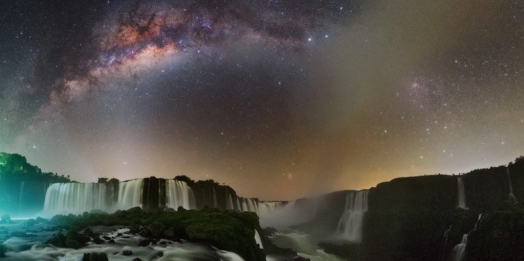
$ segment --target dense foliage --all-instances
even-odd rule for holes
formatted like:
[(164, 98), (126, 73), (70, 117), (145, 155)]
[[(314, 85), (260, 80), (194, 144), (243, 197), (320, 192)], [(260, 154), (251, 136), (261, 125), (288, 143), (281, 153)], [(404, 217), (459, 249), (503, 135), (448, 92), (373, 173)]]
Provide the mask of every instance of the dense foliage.
[(5, 213), (23, 215), (32, 215), (41, 210), (44, 203), (45, 193), (49, 184), (63, 182), (70, 182), (69, 178), (48, 172), (44, 172), (36, 166), (29, 164), (26, 158), (20, 155), (0, 152), (0, 214)]
[(81, 215), (58, 215), (53, 217), (51, 221), (70, 230), (67, 235), (59, 234), (51, 242), (64, 247), (76, 248), (84, 244), (78, 231), (89, 226), (102, 225), (109, 226), (120, 225), (127, 226), (134, 232), (138, 232), (145, 237), (178, 238), (185, 238), (192, 241), (208, 243), (220, 249), (235, 252), (247, 260), (265, 260), (265, 252), (257, 246), (254, 238), (255, 229), (260, 230), (258, 216), (254, 213), (213, 209), (195, 210), (185, 210), (181, 208), (177, 211), (160, 211), (152, 213), (144, 211), (138, 207), (123, 211), (118, 211), (112, 214), (100, 213), (85, 213)]
[(28, 163), (26, 158), (18, 154), (12, 154), (0, 152), (0, 181), (4, 182), (7, 181), (40, 181), (50, 183), (70, 182), (69, 177), (59, 176), (55, 173), (55, 174), (48, 172), (42, 172), (42, 170), (36, 166), (32, 165)]

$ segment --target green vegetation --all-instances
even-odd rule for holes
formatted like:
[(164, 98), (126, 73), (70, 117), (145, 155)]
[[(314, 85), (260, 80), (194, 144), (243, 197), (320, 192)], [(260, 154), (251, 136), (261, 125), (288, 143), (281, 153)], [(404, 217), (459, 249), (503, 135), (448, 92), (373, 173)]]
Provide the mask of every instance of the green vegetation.
[[(192, 241), (208, 243), (220, 249), (235, 252), (247, 260), (260, 261), (265, 260), (265, 252), (257, 246), (254, 237), (256, 229), (261, 230), (259, 224), (258, 217), (255, 213), (247, 212), (240, 213), (234, 211), (214, 209), (196, 210), (185, 210), (181, 208), (176, 212), (168, 212), (160, 211), (152, 213), (144, 211), (137, 207), (124, 211), (118, 211), (112, 214), (100, 213), (85, 213), (81, 215), (58, 215), (52, 218), (51, 221), (68, 229), (67, 235), (59, 234), (50, 242), (60, 247), (77, 248), (84, 245), (87, 241), (83, 240), (85, 234), (79, 234), (80, 228), (85, 228), (89, 226), (102, 225), (109, 226), (120, 225), (127, 226), (134, 232), (138, 231), (142, 236), (161, 238), (184, 238)], [(140, 225), (144, 228), (139, 229)], [(83, 233), (87, 234), (85, 229)]]
[(50, 183), (70, 182), (69, 177), (59, 176), (55, 173), (55, 174), (48, 172), (44, 172), (39, 168), (28, 163), (26, 158), (18, 154), (12, 154), (0, 152), (0, 181), (4, 182), (9, 181), (40, 181)]
[(26, 211), (32, 211), (36, 212), (41, 210), (43, 205), (47, 186), (52, 183), (70, 182), (69, 177), (59, 176), (56, 174), (48, 172), (44, 172), (39, 168), (28, 163), (26, 158), (20, 155), (0, 152), (0, 213), (4, 212), (11, 213), (22, 209)]

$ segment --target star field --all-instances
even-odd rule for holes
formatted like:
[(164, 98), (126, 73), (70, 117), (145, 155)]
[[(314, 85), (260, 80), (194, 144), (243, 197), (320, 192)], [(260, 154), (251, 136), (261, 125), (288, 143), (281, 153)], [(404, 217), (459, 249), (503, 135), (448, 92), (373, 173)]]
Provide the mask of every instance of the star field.
[(506, 163), (524, 154), (524, 63), (524, 2), (474, 1), (384, 1), (301, 1), (279, 0), (251, 1), (107, 1), (5, 1), (0, 4), (0, 131), (0, 151), (22, 154), (44, 170), (67, 175), (78, 181), (95, 181), (99, 177), (115, 177), (122, 180), (148, 176), (169, 177), (186, 174), (194, 179), (212, 179), (232, 186), (242, 195), (264, 199), (292, 199), (333, 190), (367, 188), (396, 177), (440, 173), (452, 174)]

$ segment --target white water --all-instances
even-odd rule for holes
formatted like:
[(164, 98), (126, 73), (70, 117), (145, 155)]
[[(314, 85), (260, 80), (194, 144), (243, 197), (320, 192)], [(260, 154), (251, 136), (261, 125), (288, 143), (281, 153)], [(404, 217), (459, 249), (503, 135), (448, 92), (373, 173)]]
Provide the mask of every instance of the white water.
[(353, 242), (358, 243), (362, 243), (362, 229), (364, 216), (368, 209), (368, 190), (353, 192), (347, 195), (346, 200), (345, 211), (340, 219), (337, 230), (341, 238)]
[(510, 202), (514, 203), (518, 202), (517, 201), (513, 193), (513, 189), (512, 184), (511, 177), (509, 169), (509, 167), (507, 167), (506, 170), (508, 176), (509, 186), (510, 193), (509, 194), (509, 198)]
[[(241, 257), (234, 253), (226, 251), (210, 248), (200, 245), (193, 244), (189, 242), (177, 243), (171, 241), (163, 240), (168, 243), (164, 245), (160, 244), (152, 245), (145, 247), (139, 247), (138, 244), (143, 238), (139, 236), (130, 236), (130, 238), (116, 238), (114, 244), (104, 244), (96, 245), (91, 243), (87, 246), (79, 249), (58, 248), (53, 246), (36, 242), (29, 238), (12, 238), (4, 242), (8, 249), (6, 260), (14, 260), (18, 261), (37, 260), (81, 261), (84, 253), (102, 252), (107, 254), (109, 260), (116, 261), (128, 261), (137, 258), (144, 260), (169, 261), (176, 260), (212, 260), (235, 261), (244, 261)], [(126, 229), (122, 229), (108, 234), (108, 236), (115, 236), (119, 233), (125, 233)], [(130, 256), (123, 256), (123, 250), (133, 251)], [(163, 257), (158, 257), (161, 252)]]
[(143, 179), (136, 179), (134, 180), (125, 181), (119, 183), (119, 189), (117, 205), (118, 209), (127, 209), (135, 207), (142, 207), (143, 187)]
[(44, 206), (44, 215), (67, 214), (71, 213), (78, 214), (95, 209), (105, 210), (109, 209), (106, 203), (106, 188), (105, 184), (93, 183), (56, 183), (58, 184), (53, 184), (47, 189)]
[(466, 204), (466, 200), (464, 184), (463, 180), (461, 176), (460, 175), (457, 179), (458, 198), (458, 208), (467, 209)]
[(273, 243), (280, 247), (285, 248), (290, 248), (298, 253), (299, 256), (309, 259), (312, 261), (342, 261), (342, 259), (330, 254), (324, 252), (323, 250), (319, 249), (317, 245), (310, 236), (306, 234), (293, 232), (291, 233), (281, 233), (279, 232), (274, 234), (273, 238), (271, 239)]
[(260, 235), (256, 229), (255, 230), (255, 237), (254, 235), (255, 240), (258, 245), (260, 249), (264, 249), (261, 239)]
[[(280, 202), (272, 202), (274, 201), (261, 202), (256, 199), (250, 199), (238, 197), (237, 200), (238, 211), (246, 212), (248, 211), (257, 213), (258, 216), (261, 217), (265, 216), (277, 209), (282, 207), (284, 203)], [(230, 204), (232, 205), (232, 199)]]
[(175, 180), (166, 180), (166, 206), (172, 208), (176, 210), (181, 206), (185, 209), (195, 209), (196, 205), (193, 192), (191, 188), (184, 182)]
[(466, 253), (466, 248), (468, 236), (468, 234), (464, 234), (461, 242), (454, 247), (452, 251), (452, 257), (454, 261), (459, 261), (464, 260)]
[(226, 208), (232, 210), (236, 209), (234, 207), (234, 206), (231, 194), (228, 194), (227, 197), (227, 204)]
[(258, 202), (258, 207), (257, 205), (258, 213), (257, 211), (258, 216), (263, 217), (261, 216), (266, 216), (277, 209), (282, 207), (283, 203), (281, 202), (274, 202), (268, 201), (266, 202)]

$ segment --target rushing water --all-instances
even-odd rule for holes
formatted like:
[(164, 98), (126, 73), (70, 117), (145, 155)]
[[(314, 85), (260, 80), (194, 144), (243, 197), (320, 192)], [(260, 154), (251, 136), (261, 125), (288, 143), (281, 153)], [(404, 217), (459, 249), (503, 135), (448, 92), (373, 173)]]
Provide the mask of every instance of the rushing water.
[(457, 179), (458, 200), (458, 204), (457, 206), (458, 208), (467, 209), (466, 204), (466, 198), (464, 184), (462, 176), (459, 176)]
[(316, 242), (308, 235), (303, 233), (295, 232), (289, 233), (275, 233), (271, 239), (274, 244), (280, 247), (285, 248), (289, 248), (297, 252), (299, 256), (309, 259), (312, 261), (341, 261), (343, 260), (333, 255), (329, 254), (325, 252), (317, 246)]
[(362, 241), (362, 231), (364, 216), (368, 209), (368, 190), (362, 190), (364, 191), (353, 192), (347, 195), (346, 200), (345, 211), (340, 219), (337, 230), (340, 236), (344, 239), (352, 242), (359, 243)]
[(44, 206), (44, 214), (68, 214), (70, 213), (77, 214), (95, 209), (107, 210), (108, 206), (106, 203), (106, 184), (92, 183), (57, 183), (50, 186), (47, 191), (46, 194)]
[[(59, 183), (51, 185), (47, 190), (45, 200), (43, 216), (51, 216), (57, 214), (80, 214), (86, 211), (99, 210), (110, 212), (118, 210), (123, 210), (135, 207), (143, 207), (144, 203), (150, 202), (147, 197), (144, 201), (144, 179), (136, 179), (118, 183), (118, 188), (108, 183)], [(157, 202), (164, 202), (163, 197), (165, 197), (166, 207), (177, 209), (180, 207), (187, 209), (196, 209), (196, 203), (193, 191), (185, 182), (176, 180), (165, 180), (165, 188), (158, 188), (158, 198)], [(260, 216), (264, 216), (278, 208), (284, 205), (282, 202), (261, 202), (256, 199), (250, 199), (238, 197), (236, 206), (233, 204), (234, 200), (231, 194), (228, 194), (226, 200), (226, 208), (241, 211), (249, 211), (257, 213)], [(218, 201), (215, 187), (210, 191), (213, 201), (213, 206), (218, 208)], [(146, 191), (150, 191), (152, 182), (148, 182), (149, 186)], [(23, 189), (23, 183), (21, 189), (21, 193)]]
[(175, 180), (166, 180), (166, 206), (177, 210), (180, 206), (186, 209), (196, 209), (196, 204), (193, 192), (191, 188), (184, 182)]
[[(102, 252), (108, 254), (109, 260), (122, 261), (128, 261), (137, 258), (144, 260), (169, 261), (172, 260), (213, 260), (236, 261), (243, 261), (243, 259), (235, 253), (216, 249), (212, 247), (186, 242), (178, 243), (167, 240), (162, 240), (157, 244), (144, 247), (137, 246), (140, 241), (145, 239), (139, 236), (126, 235), (130, 238), (117, 237), (117, 233), (126, 233), (128, 229), (122, 229), (106, 234), (111, 237), (116, 237), (114, 244), (90, 244), (85, 247), (78, 249), (59, 248), (46, 244), (34, 241), (30, 238), (12, 238), (4, 242), (8, 249), (6, 261), (48, 260), (71, 261), (81, 261), (84, 253)], [(130, 254), (124, 255), (124, 251), (131, 251)]]
[(118, 209), (127, 209), (135, 207), (141, 207), (142, 205), (143, 195), (142, 190), (143, 192), (143, 179), (134, 179), (136, 180), (131, 180), (119, 183), (118, 204)]
[(452, 257), (454, 261), (463, 261), (466, 255), (466, 248), (468, 236), (468, 234), (464, 234), (461, 242), (454, 247), (452, 251)]

